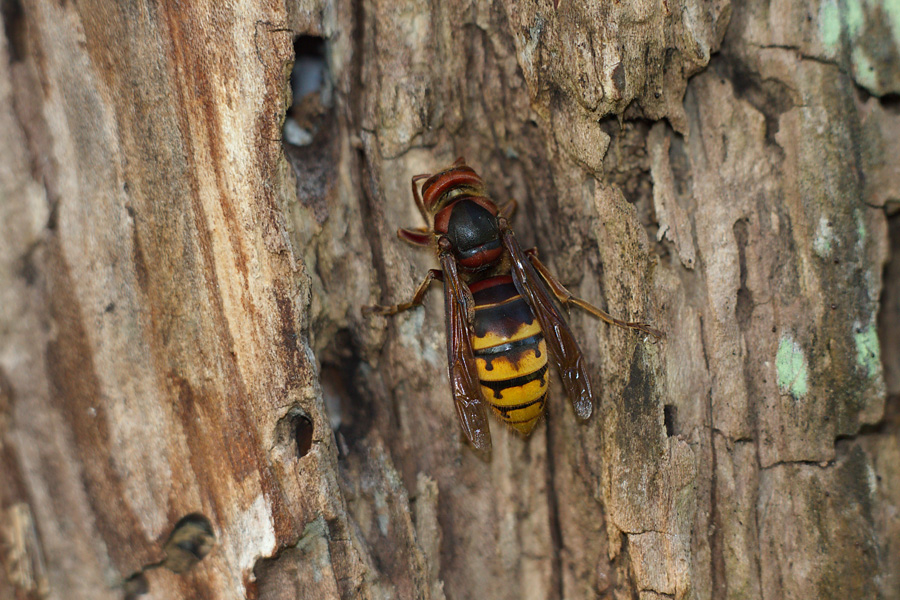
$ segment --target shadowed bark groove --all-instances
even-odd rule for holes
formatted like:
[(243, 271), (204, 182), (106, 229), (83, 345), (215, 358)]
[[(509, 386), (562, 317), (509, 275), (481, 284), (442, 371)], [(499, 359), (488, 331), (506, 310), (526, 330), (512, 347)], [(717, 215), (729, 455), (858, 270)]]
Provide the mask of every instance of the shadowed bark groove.
[[(619, 2), (314, 0), (154, 4), (87, 1), (7, 0), (0, 2), (0, 538), (0, 598), (524, 598), (695, 599), (892, 598), (900, 596), (900, 308), (900, 226), (895, 212), (900, 199), (900, 63), (890, 9), (869, 4), (684, 0)], [(544, 421), (527, 441), (493, 421), (491, 456), (476, 456), (460, 435), (446, 374), (441, 287), (435, 283), (423, 306), (389, 319), (361, 316), (361, 305), (407, 301), (436, 256), (396, 240), (396, 228), (422, 226), (410, 192), (410, 177), (447, 166), (460, 155), (477, 169), (496, 201), (519, 200), (514, 230), (574, 294), (628, 321), (645, 321), (667, 333), (658, 343), (573, 311), (569, 317), (597, 389), (593, 417), (580, 424), (556, 381)]]

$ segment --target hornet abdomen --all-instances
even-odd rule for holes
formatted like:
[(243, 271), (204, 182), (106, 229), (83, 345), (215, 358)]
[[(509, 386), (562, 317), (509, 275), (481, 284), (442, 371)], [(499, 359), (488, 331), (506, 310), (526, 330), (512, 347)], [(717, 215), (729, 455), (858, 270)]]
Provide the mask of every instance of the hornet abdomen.
[(470, 285), (475, 303), (475, 311), (472, 344), (483, 396), (499, 418), (525, 435), (530, 433), (543, 415), (547, 396), (549, 379), (547, 348), (539, 323), (528, 304), (517, 291), (511, 276), (503, 275), (479, 281)]

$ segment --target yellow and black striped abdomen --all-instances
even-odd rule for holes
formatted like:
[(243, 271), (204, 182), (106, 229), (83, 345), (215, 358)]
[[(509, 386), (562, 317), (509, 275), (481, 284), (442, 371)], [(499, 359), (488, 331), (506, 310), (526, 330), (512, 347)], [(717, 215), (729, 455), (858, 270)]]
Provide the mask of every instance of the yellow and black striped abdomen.
[(475, 302), (474, 330), (472, 343), (483, 395), (498, 417), (525, 435), (531, 432), (543, 414), (547, 395), (549, 379), (546, 343), (537, 320), (525, 300), (519, 295), (510, 276), (501, 276), (481, 281), (471, 286)]

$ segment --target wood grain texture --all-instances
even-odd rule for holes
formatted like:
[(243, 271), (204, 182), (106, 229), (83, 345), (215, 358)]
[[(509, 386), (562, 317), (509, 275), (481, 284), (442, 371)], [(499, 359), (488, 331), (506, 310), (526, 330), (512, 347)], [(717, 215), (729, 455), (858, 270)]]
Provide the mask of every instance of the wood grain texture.
[[(295, 2), (140, 3), (5, 1), (0, 59), (0, 340), (0, 598), (676, 598), (888, 598), (900, 595), (898, 344), (900, 266), (889, 258), (900, 237), (895, 211), (900, 195), (897, 47), (890, 8), (844, 3), (681, 1), (624, 2), (307, 0)], [(519, 199), (515, 231), (576, 294), (622, 318), (649, 322), (668, 334), (658, 343), (574, 312), (569, 316), (599, 390), (592, 420), (581, 425), (555, 383), (546, 420), (527, 441), (492, 422), (493, 452), (480, 458), (461, 439), (446, 377), (441, 292), (437, 283), (423, 306), (391, 319), (361, 316), (362, 304), (405, 302), (436, 259), (396, 240), (396, 227), (421, 225), (409, 188), (410, 177), (444, 167), (461, 155), (480, 172), (496, 200)], [(291, 102), (289, 80), (297, 35), (324, 41), (326, 92), (309, 111), (312, 140), (301, 146), (282, 144), (282, 121)], [(196, 513), (209, 518), (217, 545), (184, 574), (166, 568), (165, 545), (178, 519)]]

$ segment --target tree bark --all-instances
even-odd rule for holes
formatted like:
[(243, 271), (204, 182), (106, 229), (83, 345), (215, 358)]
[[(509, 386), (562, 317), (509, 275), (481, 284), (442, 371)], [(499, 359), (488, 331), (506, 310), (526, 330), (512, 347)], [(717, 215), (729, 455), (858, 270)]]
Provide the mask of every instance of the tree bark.
[[(0, 598), (640, 598), (890, 598), (900, 596), (900, 263), (887, 261), (900, 236), (894, 210), (900, 198), (899, 16), (888, 3), (800, 2), (508, 0), (489, 3), (364, 0), (187, 3), (3, 0), (0, 81)], [(389, 319), (360, 315), (361, 305), (407, 301), (436, 257), (398, 242), (396, 227), (421, 225), (409, 188), (410, 177), (444, 167), (464, 155), (497, 199), (517, 198), (516, 232), (575, 294), (627, 320), (647, 322), (667, 333), (659, 342), (572, 311), (570, 318), (599, 390), (592, 420), (578, 423), (562, 390), (553, 386), (547, 420), (526, 440), (492, 421), (493, 453), (479, 457), (461, 438), (446, 376), (440, 286), (435, 285), (424, 306)], [(324, 44), (324, 81), (310, 95), (294, 98), (291, 119), (308, 137), (281, 139), (297, 37)]]

